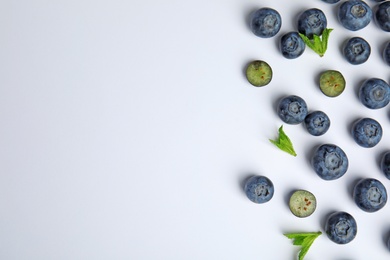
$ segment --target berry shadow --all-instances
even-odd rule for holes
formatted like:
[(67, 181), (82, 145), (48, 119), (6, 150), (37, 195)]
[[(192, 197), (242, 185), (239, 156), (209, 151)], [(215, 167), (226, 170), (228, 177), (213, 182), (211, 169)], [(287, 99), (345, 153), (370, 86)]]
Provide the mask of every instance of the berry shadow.
[(382, 231), (382, 240), (383, 244), (387, 249), (389, 245), (390, 247), (390, 224), (387, 228)]

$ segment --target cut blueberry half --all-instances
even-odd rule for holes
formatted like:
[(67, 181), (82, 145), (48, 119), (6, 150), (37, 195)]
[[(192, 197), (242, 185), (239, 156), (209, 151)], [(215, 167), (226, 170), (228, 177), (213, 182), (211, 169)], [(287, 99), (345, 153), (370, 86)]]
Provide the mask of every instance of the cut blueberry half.
[(344, 90), (345, 88), (346, 82), (343, 75), (339, 71), (333, 70), (327, 70), (323, 72), (322, 72), (320, 76), (320, 82), (319, 80), (320, 89), (322, 93), (329, 97), (336, 97), (340, 95)]
[(307, 130), (310, 134), (314, 136), (318, 136), (322, 135), (326, 133), (330, 127), (330, 120), (328, 116), (322, 111), (314, 111), (309, 113), (306, 117), (304, 121), (305, 122), (305, 126)]
[(359, 181), (355, 186), (353, 192), (353, 198), (357, 206), (364, 211), (372, 213), (377, 211), (383, 208), (387, 201), (387, 193), (386, 189), (383, 184), (379, 181), (375, 179), (371, 178), (367, 178)]
[(380, 141), (382, 137), (383, 133), (383, 131), (381, 125), (375, 120), (371, 118), (362, 118), (357, 121), (353, 124), (351, 133), (353, 138), (357, 144), (361, 146), (366, 148), (370, 148), (376, 146)]
[(390, 100), (390, 87), (384, 80), (376, 78), (371, 78), (365, 81), (364, 81), (359, 90), (359, 98), (363, 105), (364, 105), (368, 108), (373, 109), (378, 109), (387, 106)]
[(292, 213), (296, 216), (302, 218), (307, 217), (314, 213), (317, 203), (316, 198), (311, 192), (304, 190), (296, 190), (291, 196), (289, 202), (289, 207)]
[(341, 148), (336, 145), (332, 144), (323, 144), (316, 149), (313, 154), (311, 160), (311, 164), (314, 170), (321, 179), (328, 180), (335, 180), (343, 176), (346, 172), (349, 164), (347, 155), (345, 153)]
[(356, 221), (353, 216), (346, 212), (339, 211), (333, 213), (327, 218), (325, 226), (325, 231), (329, 239), (335, 243), (340, 244), (346, 244), (352, 241), (356, 237), (357, 233), (357, 225)]
[(252, 202), (260, 204), (265, 203), (272, 199), (274, 192), (274, 186), (270, 179), (264, 176), (252, 176), (246, 181), (244, 189), (247, 196)]
[(267, 62), (259, 60), (256, 60), (249, 63), (246, 70), (246, 77), (250, 84), (257, 87), (261, 87), (269, 84), (272, 79), (272, 74), (273, 76), (272, 70), (270, 66)]
[(306, 103), (301, 97), (293, 95), (290, 95), (280, 100), (278, 105), (277, 112), (282, 121), (288, 124), (298, 124), (304, 121), (304, 120), (307, 115), (308, 111)]

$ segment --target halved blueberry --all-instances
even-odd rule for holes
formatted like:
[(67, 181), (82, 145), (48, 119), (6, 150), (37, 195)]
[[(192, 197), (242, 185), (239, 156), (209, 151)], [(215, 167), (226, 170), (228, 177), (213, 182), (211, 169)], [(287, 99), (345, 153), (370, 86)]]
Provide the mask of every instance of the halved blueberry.
[(387, 201), (387, 193), (386, 189), (383, 184), (379, 181), (375, 179), (371, 178), (367, 178), (359, 181), (355, 186), (353, 192), (353, 198), (357, 206), (364, 211), (369, 212), (375, 212), (383, 208)]
[(333, 213), (327, 218), (325, 227), (325, 231), (329, 239), (334, 242), (338, 244), (346, 244), (352, 241), (356, 237), (357, 233), (357, 225), (356, 221), (353, 216), (346, 212), (339, 211)]
[(279, 104), (278, 105), (277, 112), (279, 116), (282, 120), (283, 121), (288, 124), (298, 124), (304, 121), (304, 120), (307, 115), (308, 111), (306, 103), (301, 97), (293, 95), (290, 95), (280, 100)]
[(330, 126), (330, 120), (328, 116), (322, 111), (313, 111), (307, 115), (304, 121), (305, 123), (306, 128), (309, 133), (314, 136), (319, 136), (325, 134), (328, 130)]
[(347, 29), (352, 31), (356, 31), (361, 29), (367, 26), (370, 22), (372, 18), (372, 11), (370, 7), (363, 1), (359, 0), (348, 0), (344, 2), (339, 6), (338, 14), (338, 18), (341, 24)]
[(279, 45), (282, 55), (286, 58), (290, 59), (294, 59), (300, 56), (301, 56), (305, 49), (306, 44), (304, 42), (297, 32), (291, 32), (284, 34), (281, 39)]
[(375, 78), (371, 78), (365, 81), (364, 81), (359, 90), (359, 98), (363, 105), (371, 109), (378, 109), (387, 106), (390, 100), (390, 86), (386, 82), (381, 79)]
[(341, 148), (336, 145), (332, 144), (323, 144), (316, 149), (311, 159), (311, 164), (314, 170), (321, 179), (328, 180), (335, 180), (343, 176), (346, 172), (349, 164), (347, 155), (345, 153)]
[(318, 35), (318, 36), (322, 35), (322, 33), (327, 26), (327, 19), (324, 13), (319, 9), (315, 8), (311, 8), (311, 9), (306, 10), (299, 15), (298, 20), (298, 31), (302, 34), (306, 35), (309, 38), (313, 38), (313, 35)]
[(251, 176), (246, 182), (244, 189), (247, 196), (252, 202), (260, 204), (263, 203), (267, 202), (272, 199), (274, 192), (274, 186), (270, 179), (264, 176)]
[(256, 36), (264, 38), (269, 38), (275, 36), (279, 31), (281, 27), (282, 21), (280, 14), (275, 10), (271, 8), (261, 8), (251, 14), (250, 19), (250, 27), (252, 31)]
[(368, 148), (369, 148), (373, 147), (379, 143), (382, 137), (383, 133), (383, 131), (381, 125), (375, 120), (371, 118), (362, 118), (357, 121), (353, 124), (351, 134), (352, 132), (352, 136), (356, 143), (363, 147)]
[(362, 64), (363, 63), (367, 61), (371, 53), (371, 48), (368, 42), (364, 39), (360, 37), (352, 37), (346, 42), (344, 46), (343, 51), (344, 56), (348, 62), (354, 65)]

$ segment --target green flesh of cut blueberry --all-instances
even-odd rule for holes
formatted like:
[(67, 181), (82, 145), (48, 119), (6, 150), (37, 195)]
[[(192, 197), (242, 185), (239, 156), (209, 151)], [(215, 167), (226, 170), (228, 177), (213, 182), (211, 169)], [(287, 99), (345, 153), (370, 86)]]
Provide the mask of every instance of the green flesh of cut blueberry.
[(297, 190), (291, 195), (289, 203), (289, 207), (292, 213), (296, 216), (302, 218), (310, 216), (315, 210), (317, 205), (315, 196), (310, 192), (305, 190)]
[(334, 97), (338, 96), (344, 91), (346, 83), (344, 78), (342, 74), (338, 71), (332, 70), (328, 70), (324, 72), (323, 72), (320, 77), (320, 88), (323, 93), (327, 96), (330, 97)]
[(265, 61), (255, 60), (257, 61), (253, 61), (247, 66), (246, 73), (247, 80), (254, 86), (259, 87), (265, 86), (265, 85), (269, 84), (272, 78), (272, 70), (268, 63), (264, 62)]

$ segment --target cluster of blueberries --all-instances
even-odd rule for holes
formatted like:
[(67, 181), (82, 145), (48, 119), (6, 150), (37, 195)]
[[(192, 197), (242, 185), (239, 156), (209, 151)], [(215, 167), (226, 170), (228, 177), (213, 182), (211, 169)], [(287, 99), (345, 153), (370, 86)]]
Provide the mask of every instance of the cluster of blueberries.
[[(338, 19), (344, 28), (353, 31), (357, 31), (365, 27), (374, 19), (376, 23), (383, 31), (390, 32), (390, 1), (378, 0), (374, 0), (377, 2), (383, 2), (378, 4), (373, 11), (368, 4), (360, 0), (346, 0), (338, 6)], [(288, 32), (280, 38), (279, 46), (282, 54), (285, 58), (294, 59), (302, 55), (305, 50), (305, 44), (299, 33), (306, 35), (311, 40), (314, 34), (320, 36), (327, 26), (327, 18), (321, 9), (313, 8), (303, 11), (298, 17), (297, 26), (297, 31)], [(282, 20), (280, 14), (275, 10), (271, 8), (261, 8), (250, 15), (250, 28), (255, 35), (264, 38), (269, 38), (275, 36), (279, 31), (282, 24)], [(352, 37), (346, 41), (343, 47), (343, 55), (348, 62), (354, 65), (362, 64), (367, 61), (371, 53), (371, 48), (369, 43), (362, 37)], [(390, 41), (386, 43), (382, 52), (384, 61), (390, 66)], [(341, 0), (321, 0), (333, 5)]]
[[(303, 123), (310, 134), (316, 136), (324, 135), (330, 127), (330, 118), (322, 111), (314, 111), (309, 113), (306, 102), (301, 97), (294, 95), (283, 97), (279, 102), (277, 108), (277, 113), (281, 120), (287, 124), (297, 125)], [(348, 168), (348, 158), (344, 151), (338, 146), (333, 144), (322, 144), (314, 152), (311, 159), (311, 166), (319, 177), (328, 181), (335, 180), (343, 176)], [(375, 212), (383, 208), (387, 202), (387, 192), (385, 186), (379, 181), (373, 178), (365, 178), (357, 182), (353, 190), (353, 198), (357, 206), (365, 212)], [(337, 211), (328, 216), (325, 226), (325, 231), (330, 240), (338, 244), (346, 244), (353, 240), (357, 233), (357, 224), (352, 215), (343, 211)], [(371, 20), (373, 12), (367, 4), (359, 0), (346, 0), (339, 6), (338, 15), (339, 20), (345, 28), (355, 31), (364, 28)], [(386, 107), (390, 100), (390, 86), (383, 80), (376, 78), (371, 78), (363, 82), (359, 90), (359, 99), (363, 105), (370, 109), (378, 109)], [(362, 147), (369, 148), (373, 147), (379, 143), (383, 134), (382, 126), (375, 120), (371, 118), (361, 118), (352, 125), (351, 134), (356, 143)], [(257, 36), (268, 38), (277, 34), (281, 26), (281, 17), (275, 10), (268, 8), (263, 8), (251, 14), (251, 29)], [(247, 180), (244, 189), (248, 198), (255, 203), (265, 203), (272, 199), (274, 192), (274, 186), (271, 180), (264, 176), (253, 176)], [(311, 38), (314, 34), (320, 35), (327, 25), (326, 18), (322, 11), (318, 9), (308, 9), (300, 15), (298, 21), (298, 32)], [(351, 64), (359, 64), (365, 62), (370, 54), (370, 46), (364, 39), (356, 37), (348, 40), (344, 48), (344, 55)], [(280, 46), (283, 56), (290, 59), (300, 56), (306, 46), (297, 32), (291, 32), (284, 35), (281, 39)], [(378, 4), (375, 13), (375, 19), (379, 27), (385, 31), (390, 32), (390, 1), (375, 0), (382, 3)], [(390, 150), (381, 157), (381, 171), (390, 180)], [(390, 65), (390, 40), (383, 53), (384, 60)], [(333, 4), (341, 0), (321, 0)], [(390, 237), (387, 244), (390, 250)]]

